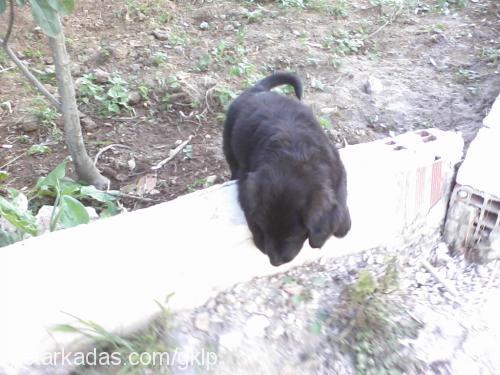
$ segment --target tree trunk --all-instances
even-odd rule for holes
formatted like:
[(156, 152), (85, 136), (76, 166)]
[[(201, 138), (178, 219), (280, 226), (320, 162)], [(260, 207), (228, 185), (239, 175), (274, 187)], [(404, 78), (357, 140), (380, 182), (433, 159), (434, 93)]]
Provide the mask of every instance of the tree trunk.
[[(80, 179), (100, 189), (106, 189), (109, 185), (109, 180), (105, 177), (101, 175), (86, 152), (81, 129), (78, 109), (76, 101), (75, 92), (70, 66), (70, 60), (65, 47), (65, 40), (62, 25), (60, 25), (61, 32), (54, 38), (49, 38), (49, 43), (53, 56), (58, 86), (64, 123), (64, 132), (66, 144), (70, 152), (76, 173)], [(56, 21), (60, 23), (59, 16)]]

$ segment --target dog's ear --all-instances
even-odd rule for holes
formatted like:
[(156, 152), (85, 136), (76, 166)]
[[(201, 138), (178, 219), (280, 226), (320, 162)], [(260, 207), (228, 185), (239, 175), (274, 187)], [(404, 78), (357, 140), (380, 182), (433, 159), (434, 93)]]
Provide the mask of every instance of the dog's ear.
[(328, 238), (332, 235), (333, 231), (332, 215), (337, 205), (333, 193), (330, 189), (322, 188), (313, 192), (313, 193), (309, 200), (304, 217), (304, 223), (308, 231), (309, 245), (314, 248), (321, 248)]
[(244, 175), (239, 182), (240, 188), (240, 192), (239, 196), (242, 207), (246, 214), (253, 216), (256, 212), (259, 200), (259, 186), (257, 172), (249, 172)]
[(348, 233), (351, 228), (351, 220), (349, 211), (346, 206), (338, 205), (333, 212), (332, 219), (333, 230), (333, 234), (335, 237), (342, 238)]

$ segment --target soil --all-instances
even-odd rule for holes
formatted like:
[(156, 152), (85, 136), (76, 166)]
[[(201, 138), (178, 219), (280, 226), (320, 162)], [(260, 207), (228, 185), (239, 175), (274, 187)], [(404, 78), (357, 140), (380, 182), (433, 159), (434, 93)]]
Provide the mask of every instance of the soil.
[[(306, 103), (311, 106), (333, 142), (339, 147), (389, 136), (415, 129), (431, 127), (462, 132), (467, 142), (472, 139), (500, 89), (498, 22), (500, 3), (494, 0), (469, 3), (466, 7), (456, 7), (453, 1), (423, 1), (413, 6), (398, 7), (396, 2), (373, 2), (358, 0), (350, 2), (318, 2), (315, 9), (287, 6), (271, 1), (194, 1), (140, 0), (95, 2), (80, 0), (74, 13), (63, 21), (81, 110), (94, 121), (84, 126), (84, 135), (89, 154), (93, 157), (106, 145), (119, 144), (100, 154), (97, 167), (112, 180), (113, 188), (152, 199), (148, 202), (133, 199), (123, 203), (130, 209), (168, 200), (214, 183), (225, 181), (229, 176), (221, 149), (221, 132), (225, 109), (231, 98), (255, 80), (277, 70), (295, 70), (304, 80)], [(7, 185), (18, 188), (32, 187), (38, 178), (45, 175), (68, 155), (61, 134), (62, 125), (60, 119), (43, 123), (32, 116), (38, 94), (4, 56), (0, 54), (0, 168), (11, 173)], [(53, 69), (46, 38), (33, 23), (28, 8), (18, 8), (15, 27), (10, 45), (38, 75), (44, 75), (50, 91), (55, 92), (56, 81), (49, 76)], [(119, 75), (136, 97), (127, 108), (114, 115), (105, 114), (96, 99), (84, 104), (81, 89), (82, 77), (97, 70)], [(191, 135), (192, 139), (188, 146), (155, 173), (149, 168), (169, 156), (169, 151)], [(28, 148), (37, 144), (47, 144), (51, 153), (40, 155), (27, 155)], [(0, 18), (3, 29), (7, 19), (4, 13)]]

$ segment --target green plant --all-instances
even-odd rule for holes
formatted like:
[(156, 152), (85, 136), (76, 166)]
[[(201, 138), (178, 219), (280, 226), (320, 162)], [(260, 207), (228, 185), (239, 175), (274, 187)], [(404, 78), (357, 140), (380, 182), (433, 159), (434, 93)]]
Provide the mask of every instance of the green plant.
[(436, 9), (441, 11), (448, 12), (451, 7), (458, 7), (462, 8), (468, 5), (468, 0), (437, 0), (435, 7)]
[[(91, 340), (98, 357), (109, 357), (104, 354), (113, 355), (115, 359), (120, 359), (114, 364), (118, 367), (114, 369), (105, 368), (114, 374), (139, 374), (150, 373), (155, 370), (161, 371), (161, 369), (168, 365), (166, 356), (171, 349), (166, 339), (166, 334), (170, 328), (171, 313), (167, 306), (169, 300), (173, 294), (169, 294), (166, 298), (164, 302), (155, 301), (160, 311), (157, 317), (147, 328), (125, 336), (116, 334), (106, 329), (101, 325), (91, 320), (86, 320), (70, 314), (66, 314), (74, 319), (74, 323), (68, 324), (60, 324), (51, 328), (52, 332), (79, 334)], [(162, 357), (155, 357), (156, 361), (137, 361), (137, 363), (129, 361), (133, 355), (142, 353), (161, 353)], [(80, 368), (78, 373), (84, 373), (85, 368)], [(102, 369), (99, 374), (107, 373)], [(162, 358), (166, 361), (162, 364)]]
[(263, 9), (257, 9), (253, 11), (248, 11), (244, 13), (244, 15), (247, 19), (249, 23), (253, 23), (260, 22), (264, 19), (264, 12), (261, 10)]
[(488, 47), (483, 47), (481, 53), (482, 57), (487, 59), (487, 61), (496, 64), (500, 61), (500, 48)]
[(457, 72), (455, 78), (456, 78), (456, 82), (462, 84), (468, 83), (476, 80), (479, 78), (479, 74), (476, 72), (468, 69), (464, 69), (460, 68)]
[(242, 61), (246, 53), (246, 50), (242, 43), (232, 44), (222, 40), (212, 50), (212, 54), (217, 62), (220, 64), (225, 64), (225, 63), (233, 65), (238, 63)]
[(165, 65), (167, 61), (167, 54), (163, 52), (156, 52), (153, 56), (152, 61), (154, 65), (159, 67)]
[(384, 274), (377, 279), (368, 269), (359, 271), (357, 281), (346, 289), (344, 293), (343, 304), (338, 310), (336, 316), (332, 318), (331, 322), (341, 326), (342, 330), (335, 340), (342, 350), (352, 356), (357, 374), (386, 374), (419, 373), (423, 366), (413, 353), (410, 348), (404, 345), (401, 340), (407, 338), (415, 338), (421, 325), (406, 312), (408, 307), (404, 305), (404, 300), (399, 290), (399, 279), (396, 259), (389, 259)]
[(211, 56), (207, 54), (199, 58), (193, 70), (196, 72), (205, 72), (209, 70), (209, 68), (211, 61)]
[(237, 97), (237, 93), (226, 87), (216, 87), (214, 91), (214, 94), (218, 102), (226, 111), (230, 103)]
[(327, 118), (321, 117), (323, 118), (319, 118), (319, 122), (320, 126), (324, 129), (325, 132), (330, 132), (333, 128), (333, 126), (330, 120)]
[(250, 75), (254, 74), (256, 70), (256, 66), (253, 64), (246, 62), (241, 62), (232, 67), (229, 73), (234, 76), (241, 77)]
[(29, 47), (23, 50), (24, 57), (25, 56), (31, 59), (38, 59), (44, 56), (43, 52), (37, 49), (34, 49), (30, 47)]
[(150, 96), (151, 88), (147, 86), (142, 85), (137, 88), (142, 99), (147, 102), (148, 101), (150, 100)]
[(130, 110), (130, 107), (128, 103), (128, 84), (117, 74), (113, 74), (109, 79), (108, 83), (102, 86), (95, 83), (95, 76), (92, 74), (87, 74), (82, 77), (82, 79), (79, 90), (79, 96), (83, 103), (89, 104), (93, 101), (98, 101), (101, 114), (105, 116), (119, 113), (124, 109)]
[(27, 112), (34, 116), (41, 125), (49, 130), (51, 138), (58, 142), (63, 139), (63, 135), (62, 131), (58, 128), (55, 121), (59, 116), (59, 114), (55, 108), (47, 103), (43, 98), (37, 96), (32, 102), (32, 104), (29, 108)]
[(364, 46), (364, 42), (361, 33), (358, 31), (354, 31), (339, 30), (335, 31), (324, 39), (324, 43), (325, 48), (329, 48), (333, 50), (336, 55), (343, 56), (358, 53)]
[(175, 46), (186, 46), (191, 43), (191, 38), (189, 34), (187, 32), (183, 31), (171, 31), (168, 37), (168, 39), (169, 43)]
[(30, 155), (41, 155), (50, 153), (51, 151), (49, 147), (45, 145), (39, 144), (35, 144), (37, 145), (33, 145), (28, 149), (27, 154)]
[(89, 222), (89, 216), (85, 206), (79, 201), (82, 199), (89, 199), (100, 202), (105, 205), (104, 216), (108, 216), (117, 212), (116, 200), (120, 193), (112, 191), (103, 192), (90, 185), (86, 186), (82, 185), (66, 176), (66, 168), (68, 160), (66, 159), (45, 177), (39, 179), (32, 193), (36, 196), (47, 196), (55, 198), (55, 201), (50, 223), (50, 231), (55, 230), (59, 222), (65, 228)]

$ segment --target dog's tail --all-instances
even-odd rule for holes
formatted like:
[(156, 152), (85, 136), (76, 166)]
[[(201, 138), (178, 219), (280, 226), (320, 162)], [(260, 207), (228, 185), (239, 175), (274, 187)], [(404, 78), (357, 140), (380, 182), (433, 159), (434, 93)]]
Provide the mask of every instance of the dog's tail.
[(272, 88), (286, 84), (290, 85), (294, 88), (295, 94), (299, 100), (302, 98), (303, 91), (303, 87), (301, 82), (299, 78), (294, 74), (286, 72), (277, 72), (261, 80), (254, 85), (251, 89), (252, 92), (270, 91)]

